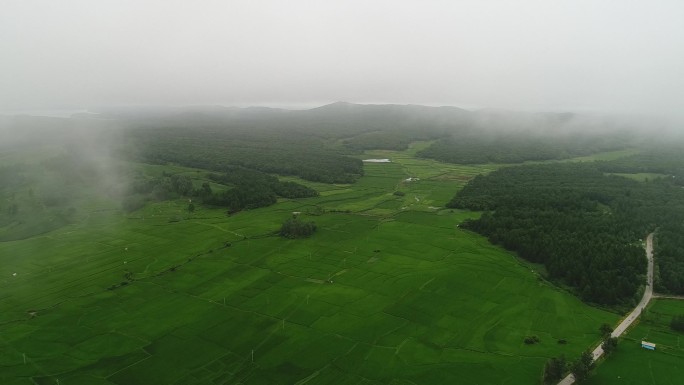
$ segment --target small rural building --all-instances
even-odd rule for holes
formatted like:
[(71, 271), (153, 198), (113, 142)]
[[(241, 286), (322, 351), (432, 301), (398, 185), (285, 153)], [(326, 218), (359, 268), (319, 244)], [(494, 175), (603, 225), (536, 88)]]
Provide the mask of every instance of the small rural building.
[(641, 347), (647, 349), (651, 350), (655, 350), (656, 348), (656, 344), (644, 341), (641, 342)]

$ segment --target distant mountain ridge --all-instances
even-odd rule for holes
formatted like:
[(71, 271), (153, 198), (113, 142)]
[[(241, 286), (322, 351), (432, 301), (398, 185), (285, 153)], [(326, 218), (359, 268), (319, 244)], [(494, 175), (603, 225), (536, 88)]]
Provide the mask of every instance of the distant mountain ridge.
[(216, 105), (207, 105), (172, 107), (122, 107), (94, 109), (102, 117), (127, 120), (166, 119), (184, 119), (237, 120), (266, 121), (277, 119), (287, 126), (287, 120), (303, 120), (308, 123), (318, 120), (328, 123), (341, 119), (347, 122), (365, 122), (375, 127), (380, 122), (405, 127), (411, 125), (427, 128), (437, 126), (443, 128), (447, 126), (454, 128), (467, 126), (486, 131), (510, 130), (549, 129), (570, 124), (578, 128), (585, 126), (595, 127), (597, 123), (604, 127), (609, 119), (589, 118), (573, 112), (529, 112), (487, 108), (475, 110), (470, 110), (452, 106), (427, 106), (415, 104), (362, 104), (340, 101), (307, 109), (291, 109), (262, 106), (238, 107), (231, 107)]

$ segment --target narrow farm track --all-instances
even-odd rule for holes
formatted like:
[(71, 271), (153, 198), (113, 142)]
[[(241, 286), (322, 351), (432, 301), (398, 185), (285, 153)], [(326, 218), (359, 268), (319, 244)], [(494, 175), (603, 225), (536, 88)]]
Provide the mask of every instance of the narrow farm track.
[[(653, 233), (648, 235), (646, 245), (646, 255), (648, 260), (647, 277), (647, 282), (642, 299), (634, 309), (614, 330), (611, 334), (611, 337), (619, 337), (628, 329), (646, 307), (653, 296), (653, 274), (654, 270), (653, 251)], [(570, 385), (576, 382), (572, 373), (569, 373), (564, 379), (560, 381), (558, 385)], [(600, 345), (594, 349), (592, 353), (594, 362), (595, 361), (600, 358), (604, 352), (601, 345)]]
[(663, 299), (667, 299), (684, 300), (684, 296), (682, 295), (675, 295), (663, 294), (659, 294), (655, 293), (654, 295), (653, 293), (653, 298)]

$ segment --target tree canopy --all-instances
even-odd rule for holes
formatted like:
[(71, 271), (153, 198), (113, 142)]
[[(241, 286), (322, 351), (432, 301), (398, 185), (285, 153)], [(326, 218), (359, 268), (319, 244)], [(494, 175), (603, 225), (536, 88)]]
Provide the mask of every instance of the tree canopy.
[(284, 237), (293, 239), (298, 238), (306, 238), (311, 236), (317, 230), (315, 223), (312, 221), (306, 222), (301, 220), (297, 217), (293, 217), (286, 220), (282, 225), (279, 234)]

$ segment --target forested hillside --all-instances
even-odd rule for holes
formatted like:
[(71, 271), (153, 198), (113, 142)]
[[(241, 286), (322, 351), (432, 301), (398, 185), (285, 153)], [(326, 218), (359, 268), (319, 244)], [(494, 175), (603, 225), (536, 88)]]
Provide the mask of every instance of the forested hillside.
[(145, 162), (160, 164), (173, 163), (191, 167), (220, 171), (229, 166), (239, 166), (264, 172), (298, 176), (304, 179), (329, 183), (352, 183), (363, 174), (362, 161), (343, 155), (338, 151), (325, 146), (325, 142), (318, 138), (292, 132), (280, 132), (275, 130), (223, 129), (196, 127), (190, 128), (144, 128), (131, 130), (131, 140), (138, 152), (138, 156)]
[(655, 285), (657, 291), (684, 294), (684, 203), (680, 197), (684, 183), (684, 154), (678, 140), (667, 145), (662, 144), (648, 149), (639, 154), (608, 162), (599, 162), (598, 167), (603, 171), (621, 173), (648, 173), (654, 185), (672, 185), (680, 187), (668, 190), (668, 195), (654, 194), (653, 201), (657, 207), (652, 209), (652, 213), (658, 226), (657, 244), (655, 251), (658, 267)]
[(518, 252), (522, 258), (545, 264), (550, 276), (576, 288), (583, 299), (604, 304), (614, 304), (633, 301), (645, 273), (646, 262), (639, 239), (643, 239), (648, 233), (657, 229), (660, 245), (657, 258), (660, 274), (656, 288), (681, 293), (684, 289), (684, 254), (680, 252), (684, 240), (678, 234), (684, 233), (684, 191), (669, 179), (659, 179), (648, 182), (639, 182), (622, 177), (605, 175), (596, 164), (549, 164), (505, 168), (484, 176), (478, 176), (453, 198), (448, 206), (486, 211), (480, 219), (467, 222), (463, 225), (486, 236), (493, 242)]
[(631, 128), (614, 124), (609, 121), (594, 120), (570, 114), (536, 114), (493, 111), (469, 111), (453, 107), (432, 107), (408, 105), (360, 105), (340, 102), (308, 110), (295, 111), (265, 108), (210, 108), (186, 111), (158, 111), (109, 113), (102, 115), (124, 123), (130, 128), (131, 147), (137, 148), (141, 160), (156, 163), (174, 163), (217, 170), (228, 165), (235, 165), (270, 173), (298, 176), (309, 180), (330, 183), (351, 183), (362, 174), (360, 161), (348, 157), (372, 149), (403, 150), (413, 141), (434, 140), (432, 145), (418, 153), (420, 157), (461, 164), (494, 163), (519, 163), (531, 160), (562, 159), (629, 147), (635, 139)]
[(429, 147), (419, 152), (417, 156), (451, 163), (468, 164), (501, 163), (521, 163), (527, 161), (537, 161), (562, 159), (627, 148), (640, 141), (633, 127), (607, 119), (591, 118), (569, 113), (547, 113), (529, 114), (517, 112), (490, 110), (473, 111), (469, 121), (459, 130), (454, 130), (443, 136)]
[(622, 149), (628, 145), (625, 140), (617, 136), (572, 133), (561, 137), (550, 135), (543, 135), (532, 133), (521, 135), (517, 133), (497, 133), (489, 135), (479, 135), (469, 134), (444, 138), (439, 140), (426, 149), (419, 152), (418, 157), (431, 158), (445, 162), (463, 164), (506, 163), (521, 163), (527, 161), (536, 161), (560, 159), (589, 155), (594, 153)]

